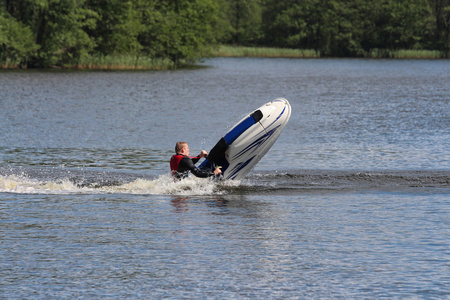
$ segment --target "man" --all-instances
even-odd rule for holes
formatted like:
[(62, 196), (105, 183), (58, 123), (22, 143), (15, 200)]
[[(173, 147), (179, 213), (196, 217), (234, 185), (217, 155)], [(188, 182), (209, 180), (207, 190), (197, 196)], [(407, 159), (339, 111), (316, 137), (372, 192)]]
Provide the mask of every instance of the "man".
[(203, 178), (220, 175), (222, 172), (221, 167), (217, 167), (214, 172), (207, 170), (202, 170), (198, 169), (195, 165), (200, 159), (207, 156), (207, 152), (203, 149), (198, 157), (189, 157), (189, 145), (185, 142), (177, 142), (175, 148), (176, 154), (172, 156), (170, 163), (171, 170), (174, 177), (179, 180), (184, 178), (188, 176), (189, 171), (196, 176)]

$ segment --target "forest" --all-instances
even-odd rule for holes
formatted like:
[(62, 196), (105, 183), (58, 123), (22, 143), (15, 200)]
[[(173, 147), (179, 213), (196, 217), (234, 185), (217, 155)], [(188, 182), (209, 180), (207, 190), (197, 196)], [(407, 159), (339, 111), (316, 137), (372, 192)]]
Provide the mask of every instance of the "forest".
[(313, 50), (320, 57), (369, 57), (373, 51), (382, 52), (384, 57), (390, 57), (391, 52), (399, 49), (422, 50), (426, 49), (439, 51), (440, 58), (448, 58), (450, 51), (450, 0), (227, 0), (7, 0), (0, 0), (0, 68), (13, 68), (87, 67), (94, 62), (99, 64), (113, 58), (128, 59), (132, 64), (147, 63), (164, 68), (168, 66), (173, 68), (211, 56), (213, 49), (219, 45), (270, 47)]

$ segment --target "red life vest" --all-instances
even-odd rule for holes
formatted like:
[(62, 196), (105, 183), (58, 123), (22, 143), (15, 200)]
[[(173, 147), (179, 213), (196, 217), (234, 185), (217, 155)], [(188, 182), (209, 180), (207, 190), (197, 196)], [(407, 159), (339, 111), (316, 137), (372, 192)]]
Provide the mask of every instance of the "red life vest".
[[(179, 178), (178, 170), (180, 161), (185, 157), (187, 157), (194, 160), (195, 162), (199, 160), (200, 158), (199, 156), (197, 157), (186, 156), (177, 154), (172, 156), (170, 161), (170, 165), (172, 176), (176, 177), (174, 178)], [(187, 171), (189, 170), (185, 170), (183, 172)], [(187, 173), (186, 174), (187, 176)]]
[(179, 164), (181, 160), (184, 156), (183, 155), (179, 155), (177, 154), (172, 156), (170, 162), (170, 166), (172, 174), (174, 177), (177, 172)]

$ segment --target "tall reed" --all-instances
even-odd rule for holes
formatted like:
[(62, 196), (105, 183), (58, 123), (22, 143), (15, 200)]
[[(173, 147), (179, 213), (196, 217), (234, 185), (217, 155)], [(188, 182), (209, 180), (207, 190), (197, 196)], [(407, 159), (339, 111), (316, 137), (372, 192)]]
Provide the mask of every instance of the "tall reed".
[[(303, 49), (272, 48), (268, 47), (249, 47), (237, 46), (219, 45), (213, 52), (213, 56), (220, 57), (268, 57), (291, 58), (320, 58), (320, 53), (313, 50)], [(405, 59), (437, 59), (442, 58), (442, 53), (435, 50), (396, 50), (374, 49), (370, 53), (366, 53), (365, 58), (382, 58)]]
[(95, 56), (83, 57), (75, 67), (79, 69), (102, 70), (165, 70), (174, 68), (174, 64), (171, 60), (167, 59), (157, 59), (144, 56), (122, 55), (93, 55)]
[(0, 63), (0, 69), (13, 69), (20, 68), (20, 61), (13, 60), (9, 58), (6, 58), (6, 60), (4, 62)]
[(437, 59), (442, 58), (442, 52), (435, 50), (393, 50), (375, 49), (369, 53), (366, 57), (371, 58), (384, 58), (405, 59)]
[(235, 46), (219, 45), (213, 52), (213, 56), (220, 57), (268, 57), (291, 58), (315, 58), (320, 56), (313, 50), (280, 48), (260, 47), (249, 47)]

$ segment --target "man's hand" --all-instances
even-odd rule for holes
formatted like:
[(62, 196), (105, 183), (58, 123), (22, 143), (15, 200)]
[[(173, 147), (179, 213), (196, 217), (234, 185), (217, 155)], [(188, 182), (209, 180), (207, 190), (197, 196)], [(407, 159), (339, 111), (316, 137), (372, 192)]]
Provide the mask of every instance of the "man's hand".
[(217, 175), (218, 175), (222, 173), (221, 168), (223, 167), (219, 166), (215, 169), (214, 174)]
[(199, 156), (201, 158), (206, 157), (207, 156), (207, 152), (204, 150), (202, 150)]

